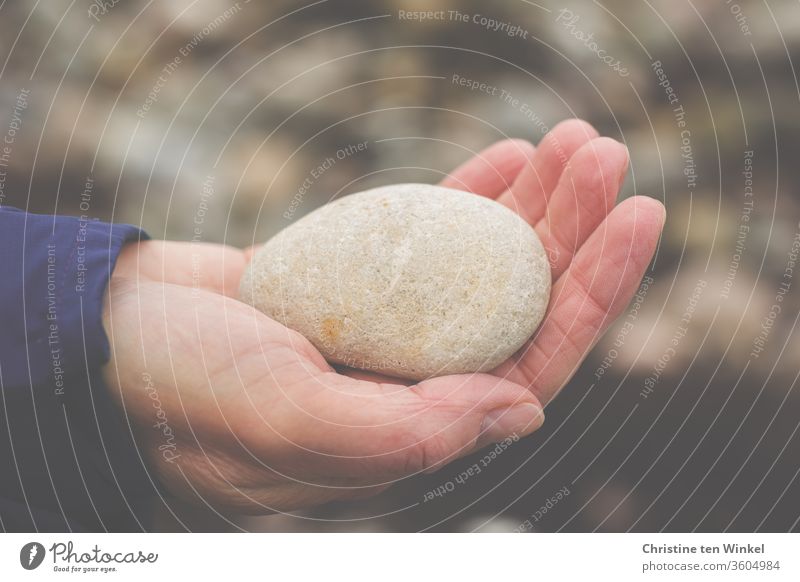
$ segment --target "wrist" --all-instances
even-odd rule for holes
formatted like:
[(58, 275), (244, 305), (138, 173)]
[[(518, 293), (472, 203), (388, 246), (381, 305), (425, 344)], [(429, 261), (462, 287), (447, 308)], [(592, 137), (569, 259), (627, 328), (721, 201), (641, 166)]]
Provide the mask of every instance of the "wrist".
[(131, 278), (136, 279), (139, 270), (140, 256), (150, 241), (130, 241), (123, 246), (119, 253), (113, 270), (111, 276), (111, 280), (122, 278)]

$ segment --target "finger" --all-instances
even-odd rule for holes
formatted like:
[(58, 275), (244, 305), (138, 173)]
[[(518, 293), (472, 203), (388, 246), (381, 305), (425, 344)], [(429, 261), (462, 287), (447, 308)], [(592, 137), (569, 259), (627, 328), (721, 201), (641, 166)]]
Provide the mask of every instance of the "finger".
[(259, 244), (255, 244), (247, 247), (242, 250), (245, 263), (249, 264), (255, 254), (263, 245), (263, 243)]
[(558, 123), (539, 143), (529, 163), (522, 169), (508, 192), (499, 197), (498, 201), (517, 212), (531, 224), (535, 224), (544, 216), (548, 200), (570, 158), (581, 146), (600, 135), (588, 122), (577, 119), (572, 119)]
[(580, 249), (566, 272), (561, 276), (553, 287), (551, 304), (542, 325), (533, 339), (517, 356), (499, 367), (495, 373), (529, 387), (543, 404), (547, 404), (574, 373), (588, 352), (615, 319), (625, 309), (636, 290), (656, 248), (665, 218), (665, 210), (659, 201), (638, 195), (626, 200), (616, 207)]
[(524, 166), (530, 162), (535, 150), (534, 146), (525, 140), (517, 139), (510, 139), (495, 143), (482, 151), (457, 168), (441, 182), (440, 186), (466, 191), (491, 198), (496, 198), (510, 187)]
[(303, 408), (307, 418), (286, 420), (286, 435), (291, 435), (301, 454), (296, 450), (293, 456), (296, 467), (298, 457), (306, 457), (302, 465), (305, 471), (321, 475), (342, 474), (362, 478), (364, 484), (379, 486), (406, 476), (434, 470), (486, 443), (523, 437), (540, 427), (543, 421), (542, 407), (532, 393), (524, 387), (504, 379), (486, 374), (460, 375), (435, 378), (409, 387), (356, 381), (336, 374), (326, 374), (315, 379), (318, 384), (311, 398), (301, 398), (293, 409)]
[(550, 259), (553, 279), (557, 279), (569, 265), (576, 251), (609, 213), (613, 207), (628, 166), (628, 152), (624, 145), (610, 138), (601, 137), (584, 144), (571, 158), (550, 198), (545, 215), (535, 227)]
[(225, 245), (210, 243), (199, 243), (149, 240), (133, 245), (126, 245), (120, 253), (114, 275), (139, 280), (155, 281), (206, 290), (231, 297), (237, 297), (240, 279), (246, 263), (241, 250)]

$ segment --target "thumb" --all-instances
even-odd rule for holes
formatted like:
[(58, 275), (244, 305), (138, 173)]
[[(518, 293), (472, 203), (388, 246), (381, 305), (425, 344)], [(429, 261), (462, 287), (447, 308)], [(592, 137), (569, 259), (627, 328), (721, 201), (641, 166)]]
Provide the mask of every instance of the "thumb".
[(541, 404), (531, 392), (522, 386), (499, 377), (486, 374), (453, 375), (431, 379), (408, 387), (357, 380), (332, 373), (317, 378), (318, 385), (328, 385), (322, 390), (316, 389), (305, 410), (315, 419), (302, 423), (303, 450), (315, 452), (318, 468), (322, 463), (332, 472), (363, 479), (374, 485), (422, 472), (430, 472), (489, 443), (511, 438), (515, 440), (531, 433), (542, 425), (544, 417)]
[(431, 379), (410, 388), (426, 406), (417, 420), (417, 443), (411, 446), (410, 454), (419, 461), (410, 463), (410, 468), (425, 472), (432, 472), (452, 461), (486, 445), (509, 438), (516, 440), (530, 434), (542, 426), (544, 419), (543, 407), (532, 393), (524, 387), (496, 376), (485, 374), (449, 376)]

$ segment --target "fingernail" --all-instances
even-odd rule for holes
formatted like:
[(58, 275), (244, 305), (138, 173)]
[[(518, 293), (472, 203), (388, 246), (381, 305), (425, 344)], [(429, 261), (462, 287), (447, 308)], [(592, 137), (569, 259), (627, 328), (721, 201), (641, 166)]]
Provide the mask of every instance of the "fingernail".
[(478, 442), (485, 443), (498, 442), (510, 437), (515, 439), (526, 436), (541, 427), (544, 421), (544, 413), (540, 407), (531, 403), (524, 403), (508, 408), (492, 410), (484, 417)]
[(630, 156), (629, 149), (623, 144), (621, 144), (625, 151), (626, 157), (625, 163), (621, 171), (618, 182), (618, 189), (621, 189), (627, 175), (630, 164)]

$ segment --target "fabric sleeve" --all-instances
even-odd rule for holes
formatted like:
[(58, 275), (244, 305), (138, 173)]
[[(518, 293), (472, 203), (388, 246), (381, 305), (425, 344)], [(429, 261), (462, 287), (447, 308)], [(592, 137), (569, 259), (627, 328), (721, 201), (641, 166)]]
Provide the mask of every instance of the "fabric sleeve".
[(5, 531), (145, 530), (152, 500), (157, 491), (133, 441), (127, 421), (111, 400), (99, 371), (109, 359), (109, 345), (102, 323), (103, 297), (122, 245), (148, 237), (139, 228), (74, 217), (31, 214), (6, 207), (0, 209), (0, 408), (0, 526)]

